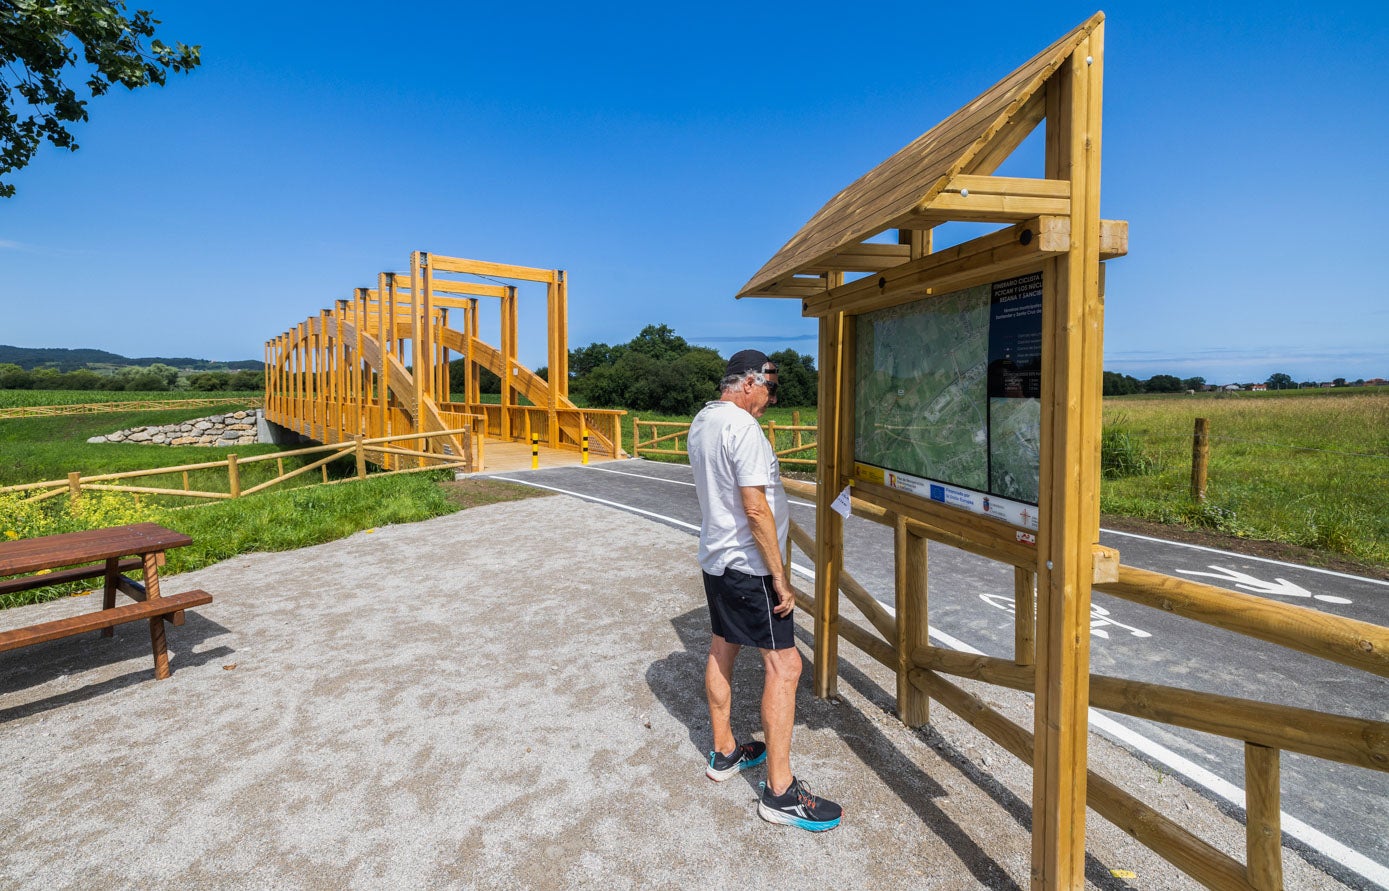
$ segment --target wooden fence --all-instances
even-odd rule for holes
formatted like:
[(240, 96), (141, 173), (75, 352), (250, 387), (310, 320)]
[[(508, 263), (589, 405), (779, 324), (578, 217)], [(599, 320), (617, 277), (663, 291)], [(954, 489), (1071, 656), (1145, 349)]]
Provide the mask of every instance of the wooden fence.
[[(1245, 747), (1246, 859), (1241, 863), (1103, 777), (1087, 773), (1087, 803), (1094, 810), (1208, 888), (1262, 891), (1282, 888), (1280, 805), (1280, 751), (1293, 752), (1373, 770), (1389, 771), (1389, 723), (1101, 675), (1089, 675), (1089, 703), (1093, 707), (1239, 740)], [(924, 567), (925, 540), (930, 539), (979, 554), (982, 550), (956, 534), (854, 499), (853, 514), (893, 528), (898, 539), (896, 610), (891, 612), (841, 567), (839, 592), (860, 611), (867, 624), (836, 616), (837, 634), (897, 674), (898, 712), (913, 727), (928, 720), (928, 700), (936, 700), (1030, 766), (1034, 750), (1032, 733), (944, 677), (951, 675), (1025, 691), (1035, 691), (1035, 576), (1023, 566), (1036, 556), (1032, 550), (1020, 554), (1014, 570), (1015, 638), (1012, 659), (937, 648), (927, 641), (927, 603)], [(1094, 589), (1132, 602), (1389, 678), (1389, 628), (1119, 564), (1113, 580), (1094, 582)], [(816, 552), (814, 537), (792, 519), (790, 537), (813, 563)], [(787, 490), (814, 500), (816, 485), (785, 479)], [(816, 601), (797, 589), (797, 604), (815, 616)]]
[[(35, 482), (0, 488), (0, 494), (29, 493), (29, 501), (40, 501), (65, 494), (78, 499), (84, 491), (121, 492), (136, 495), (176, 496), (210, 501), (240, 498), (260, 492), (315, 470), (320, 470), (323, 482), (328, 482), (327, 464), (350, 455), (356, 460), (356, 479), (366, 479), (370, 463), (384, 469), (369, 474), (373, 476), (464, 467), (468, 462), (464, 456), (450, 456), (428, 451), (416, 444), (422, 439), (440, 438), (445, 442), (453, 436), (471, 437), (468, 427), (428, 433), (416, 433), (367, 439), (359, 435), (345, 442), (243, 458), (231, 453), (223, 460), (85, 476), (77, 471), (69, 473), (66, 479)], [(192, 489), (189, 472), (223, 469), (226, 475), (226, 490)], [(246, 465), (276, 461), (276, 476), (244, 489), (241, 483), (241, 471)], [(181, 486), (131, 485), (125, 481), (174, 474), (181, 475)], [(287, 472), (284, 467), (284, 459), (317, 454), (324, 456)]]
[[(688, 458), (687, 441), (690, 422), (645, 421), (633, 416), (633, 457), (639, 457), (643, 454)], [(761, 425), (781, 463), (815, 468), (817, 443), (813, 436), (818, 428), (813, 425), (800, 425), (799, 412), (794, 412), (792, 425), (779, 425), (770, 421)], [(648, 428), (650, 438), (642, 441), (641, 434), (642, 428)], [(807, 432), (813, 435), (807, 439)]]
[(199, 398), (90, 403), (0, 408), (0, 419), (120, 412), (178, 410), (182, 409), (225, 406), (250, 409), (261, 407), (262, 401), (261, 397), (239, 398), (224, 398)]

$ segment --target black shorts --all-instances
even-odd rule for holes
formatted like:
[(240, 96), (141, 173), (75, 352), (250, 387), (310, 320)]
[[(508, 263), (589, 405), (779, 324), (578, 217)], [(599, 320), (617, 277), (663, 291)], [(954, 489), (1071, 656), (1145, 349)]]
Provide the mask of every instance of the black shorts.
[(786, 649), (794, 646), (794, 627), (793, 612), (782, 618), (772, 611), (778, 602), (770, 576), (757, 576), (727, 568), (721, 577), (704, 572), (703, 577), (713, 633), (730, 643), (772, 650)]

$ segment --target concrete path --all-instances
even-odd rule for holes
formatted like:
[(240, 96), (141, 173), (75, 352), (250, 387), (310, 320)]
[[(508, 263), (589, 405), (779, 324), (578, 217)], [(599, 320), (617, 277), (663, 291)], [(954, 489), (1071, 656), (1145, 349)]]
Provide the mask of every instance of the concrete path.
[[(846, 805), (844, 826), (820, 835), (762, 823), (755, 814), (756, 774), (715, 785), (702, 775), (709, 735), (701, 685), (707, 625), (691, 536), (625, 513), (569, 498), (542, 498), (478, 508), (424, 523), (383, 528), (294, 553), (249, 555), (165, 581), (167, 592), (202, 587), (217, 598), (169, 633), (174, 676), (153, 682), (146, 628), (126, 624), (111, 638), (66, 639), (0, 656), (0, 888), (64, 888), (752, 888), (1010, 889), (1028, 887), (1030, 771), (939, 707), (929, 731), (908, 731), (891, 716), (891, 676), (845, 644), (840, 702), (815, 700), (803, 675), (794, 748), (795, 770), (813, 789)], [(1092, 766), (1238, 857), (1244, 828), (1208, 801), (1101, 739), (1092, 738)], [(1091, 888), (1193, 888), (1195, 884), (1092, 813), (1087, 874)], [(745, 653), (736, 676), (735, 725), (743, 736), (756, 731), (760, 664)], [(92, 609), (86, 597), (0, 613), (0, 629)], [(1286, 854), (1287, 888), (1343, 887), (1294, 855)], [(1026, 696), (990, 688), (983, 697), (1030, 726)]]

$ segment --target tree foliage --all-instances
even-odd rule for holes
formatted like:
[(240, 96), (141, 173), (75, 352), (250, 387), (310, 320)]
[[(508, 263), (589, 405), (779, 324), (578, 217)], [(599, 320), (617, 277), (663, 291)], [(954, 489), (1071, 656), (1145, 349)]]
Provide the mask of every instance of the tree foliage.
[(1293, 378), (1288, 374), (1280, 372), (1270, 375), (1266, 382), (1266, 386), (1270, 389), (1287, 389), (1294, 388), (1296, 385)]
[[(593, 343), (570, 351), (571, 392), (591, 406), (609, 406), (679, 415), (695, 413), (704, 402), (718, 398), (720, 382), (727, 360), (712, 349), (691, 345), (666, 324), (647, 325), (630, 341), (624, 344)], [(768, 357), (778, 365), (781, 385), (777, 399), (781, 405), (802, 406), (815, 404), (817, 377), (813, 359), (785, 349)]]
[[(172, 48), (154, 36), (158, 22), (147, 9), (128, 14), (124, 0), (0, 0), (0, 177), (26, 166), (44, 140), (57, 147), (75, 150), (79, 147), (67, 125), (88, 120), (87, 103), (67, 80), (86, 74), (85, 87), (92, 98), (104, 94), (115, 83), (132, 90), (154, 84), (163, 86), (168, 72), (189, 72), (200, 63), (200, 47), (176, 43)], [(14, 195), (14, 186), (0, 178), (0, 198)]]

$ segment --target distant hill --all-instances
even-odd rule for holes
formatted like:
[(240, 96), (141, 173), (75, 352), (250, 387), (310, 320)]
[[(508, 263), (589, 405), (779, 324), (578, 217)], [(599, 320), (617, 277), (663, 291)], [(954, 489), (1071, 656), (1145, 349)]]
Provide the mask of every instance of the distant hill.
[(131, 358), (98, 349), (30, 348), (0, 345), (0, 364), (11, 363), (28, 370), (49, 365), (65, 372), (89, 367), (146, 366), (159, 363), (183, 370), (260, 370), (264, 363), (259, 360), (218, 361), (185, 357), (149, 357)]

